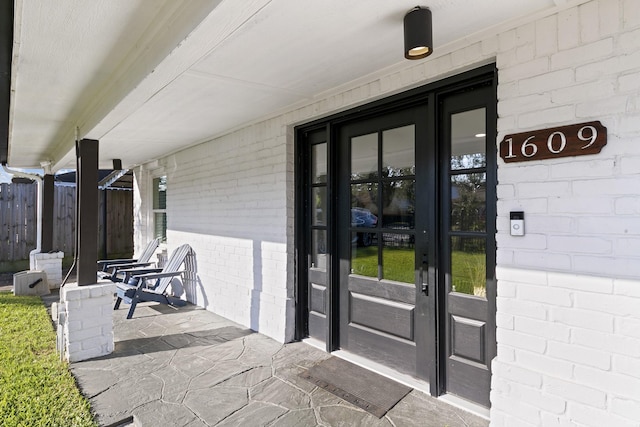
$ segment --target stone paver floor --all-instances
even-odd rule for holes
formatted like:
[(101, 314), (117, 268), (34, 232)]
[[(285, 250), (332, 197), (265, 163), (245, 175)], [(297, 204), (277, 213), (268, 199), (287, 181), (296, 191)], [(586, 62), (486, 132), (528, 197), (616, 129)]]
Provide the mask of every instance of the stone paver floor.
[(304, 343), (282, 344), (205, 310), (192, 306), (183, 307), (177, 310), (163, 305), (143, 304), (138, 306), (133, 319), (126, 320), (127, 307), (114, 312), (115, 351), (109, 356), (71, 364), (71, 368), (83, 393), (88, 397), (100, 425), (108, 425), (133, 415), (137, 426), (352, 426), (450, 426), (485, 427), (488, 421), (458, 409), (415, 390), (411, 392), (381, 419), (375, 417), (301, 378), (297, 374), (330, 355)]

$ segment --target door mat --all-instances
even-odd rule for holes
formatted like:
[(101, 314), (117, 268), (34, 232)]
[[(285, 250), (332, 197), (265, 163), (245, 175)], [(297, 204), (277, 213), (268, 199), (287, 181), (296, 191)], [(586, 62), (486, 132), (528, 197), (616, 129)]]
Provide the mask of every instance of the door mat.
[(330, 357), (298, 375), (303, 378), (322, 388), (380, 418), (382, 417), (413, 389), (398, 383), (390, 379), (336, 357)]

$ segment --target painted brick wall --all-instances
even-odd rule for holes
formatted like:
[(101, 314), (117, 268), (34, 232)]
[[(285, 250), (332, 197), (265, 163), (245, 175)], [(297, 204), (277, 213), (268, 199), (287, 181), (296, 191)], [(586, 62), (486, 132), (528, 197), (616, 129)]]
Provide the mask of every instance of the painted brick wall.
[(189, 243), (194, 249), (198, 266), (198, 281), (188, 296), (190, 300), (230, 319), (282, 341), (290, 341), (293, 337), (293, 286), (288, 286), (289, 278), (293, 276), (293, 263), (289, 261), (287, 238), (291, 233), (288, 229), (288, 207), (293, 199), (287, 197), (287, 149), (286, 128), (275, 119), (233, 133), (208, 144), (204, 144), (181, 152), (163, 160), (168, 182), (168, 198), (167, 209), (169, 250), (182, 243)]
[[(505, 134), (599, 119), (608, 130), (608, 145), (597, 155), (508, 164), (499, 161), (497, 338), (499, 355), (493, 362), (491, 426), (640, 426), (640, 203), (640, 1), (601, 0), (589, 2), (534, 21), (498, 35), (500, 40), (510, 39), (509, 48), (498, 52), (499, 83), (499, 141)], [(526, 237), (509, 236), (509, 213), (512, 209), (525, 211)]]
[[(160, 160), (135, 174), (143, 181), (161, 169), (168, 177), (168, 249), (187, 242), (195, 248), (199, 277), (188, 298), (204, 307), (284, 342), (293, 338), (294, 317), (293, 204), (293, 126), (496, 61), (499, 71), (498, 142), (505, 134), (600, 119), (608, 129), (608, 144), (599, 155), (505, 165), (499, 160), (498, 180), (498, 356), (494, 362), (491, 426), (639, 425), (640, 365), (640, 180), (640, 3), (636, 0), (597, 0), (561, 3), (558, 13), (538, 15), (469, 36), (461, 41), (437, 48), (429, 60), (403, 63), (327, 93), (323, 97)], [(510, 210), (525, 210), (527, 235), (523, 237), (510, 237), (508, 219)], [(148, 228), (148, 197), (140, 197), (138, 223)]]
[[(636, 15), (637, 2), (612, 0), (590, 2), (501, 34), (500, 38), (514, 38), (516, 43), (496, 56), (499, 72), (499, 141), (506, 133), (598, 120), (608, 129), (608, 143), (600, 154), (523, 163), (500, 164), (499, 177), (498, 259), (501, 265), (607, 276), (640, 278), (640, 166), (640, 23)], [(508, 236), (510, 210), (524, 210), (527, 235), (521, 239)]]

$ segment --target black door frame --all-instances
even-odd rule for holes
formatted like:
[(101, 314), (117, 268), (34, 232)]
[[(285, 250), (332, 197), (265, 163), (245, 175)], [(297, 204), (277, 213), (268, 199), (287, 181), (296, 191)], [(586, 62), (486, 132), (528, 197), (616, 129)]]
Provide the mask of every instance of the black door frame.
[[(294, 245), (295, 249), (295, 339), (300, 340), (308, 336), (308, 325), (309, 305), (307, 252), (310, 220), (307, 216), (306, 195), (308, 190), (307, 171), (309, 151), (307, 145), (307, 135), (314, 131), (325, 131), (328, 148), (328, 159), (335, 158), (337, 135), (337, 128), (347, 122), (423, 103), (428, 104), (430, 117), (435, 117), (435, 108), (441, 97), (451, 94), (464, 92), (479, 85), (490, 85), (495, 95), (497, 91), (497, 69), (495, 64), (489, 64), (478, 68), (352, 109), (315, 120), (295, 127), (294, 131), (295, 185)], [(339, 288), (339, 268), (328, 270), (327, 303), (327, 312), (326, 351), (331, 352), (339, 348)], [(429, 266), (428, 272), (430, 291), (435, 293), (429, 304), (431, 330), (441, 336), (446, 332), (441, 318), (443, 314), (436, 312), (439, 304), (443, 304), (445, 295), (433, 285), (444, 273), (439, 271), (440, 259), (435, 259), (436, 265)], [(429, 357), (425, 368), (428, 372), (431, 395), (437, 396), (445, 392), (444, 371), (439, 364), (444, 363), (441, 345), (436, 345)], [(327, 213), (328, 234), (326, 247), (335, 249), (329, 251), (328, 265), (334, 265), (337, 244), (336, 209), (330, 209)], [(328, 161), (328, 200), (335, 200), (337, 188), (333, 178), (337, 173), (335, 161)], [(495, 329), (495, 285), (491, 293), (487, 292), (490, 313), (493, 313), (494, 324), (487, 327)], [(440, 120), (438, 118), (433, 125), (429, 127), (430, 137), (439, 144), (436, 136), (442, 134), (438, 128)], [(493, 265), (495, 266), (496, 239), (488, 239), (487, 254), (493, 257)], [(487, 112), (488, 117), (498, 118), (494, 104)], [(487, 272), (488, 279), (495, 283), (495, 268)], [(487, 214), (487, 222), (495, 221), (495, 209)], [(496, 167), (495, 162), (486, 169)], [(434, 241), (430, 245), (441, 244)], [(437, 205), (440, 210), (439, 199)]]

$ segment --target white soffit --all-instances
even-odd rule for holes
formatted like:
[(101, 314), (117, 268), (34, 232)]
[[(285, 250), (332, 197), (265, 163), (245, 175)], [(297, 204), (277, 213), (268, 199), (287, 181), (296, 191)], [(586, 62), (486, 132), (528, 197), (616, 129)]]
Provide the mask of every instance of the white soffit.
[[(140, 1), (96, 1), (86, 2), (79, 0), (60, 2), (20, 1), (21, 16), (16, 16), (19, 41), (14, 47), (14, 56), (13, 99), (11, 110), (10, 162), (18, 166), (33, 166), (46, 159), (46, 154), (67, 123), (77, 115), (76, 109), (87, 102), (87, 98), (95, 95), (96, 90), (107, 82), (126, 53), (124, 46), (131, 46), (138, 40), (163, 3), (151, 3), (143, 7)], [(133, 31), (124, 31), (133, 26)], [(131, 25), (132, 21), (140, 25)]]
[[(346, 2), (342, 0), (236, 0), (175, 2), (171, 0), (58, 0), (54, 2), (34, 2), (23, 0), (13, 100), (9, 159), (11, 165), (27, 167), (52, 159), (56, 168), (72, 166), (74, 129), (80, 127), (80, 136), (100, 139), (100, 158), (107, 164), (113, 158), (121, 158), (126, 166), (142, 163), (204, 140), (292, 105), (311, 100), (319, 94), (402, 62), (402, 17), (416, 4), (414, 0), (373, 0)], [(555, 7), (554, 0), (432, 0), (423, 3), (433, 11), (435, 48), (501, 23)]]

